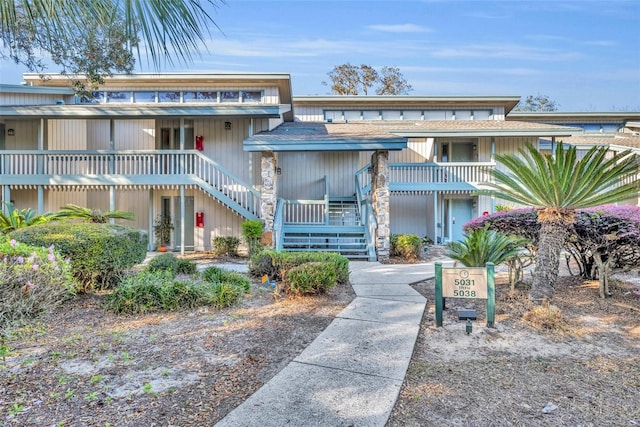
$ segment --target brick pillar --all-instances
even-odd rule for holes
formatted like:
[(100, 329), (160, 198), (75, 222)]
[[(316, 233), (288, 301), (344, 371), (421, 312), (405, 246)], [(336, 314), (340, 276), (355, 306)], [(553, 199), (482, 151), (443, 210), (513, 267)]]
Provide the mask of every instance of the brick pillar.
[(263, 229), (265, 233), (273, 233), (274, 220), (277, 202), (277, 176), (276, 172), (277, 162), (277, 155), (273, 152), (262, 152), (261, 161), (261, 175), (262, 179), (261, 202), (261, 218), (263, 222)]
[(377, 150), (372, 156), (371, 165), (372, 163), (372, 204), (373, 210), (377, 223), (377, 227), (375, 241), (377, 256), (379, 261), (388, 261), (390, 253), (390, 222), (389, 211), (390, 201), (389, 178), (389, 162), (387, 150)]

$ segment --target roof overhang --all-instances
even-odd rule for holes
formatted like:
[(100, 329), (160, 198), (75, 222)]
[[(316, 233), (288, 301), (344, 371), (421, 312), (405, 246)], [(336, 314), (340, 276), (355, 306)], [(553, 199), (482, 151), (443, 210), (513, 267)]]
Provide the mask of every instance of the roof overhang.
[(405, 107), (420, 108), (427, 108), (436, 106), (445, 107), (481, 106), (494, 107), (497, 105), (502, 105), (506, 112), (510, 111), (517, 105), (520, 100), (520, 96), (400, 96), (390, 96), (386, 95), (370, 96), (354, 96), (350, 95), (346, 96), (335, 95), (323, 96), (307, 95), (309, 96), (299, 96), (295, 95), (293, 99), (294, 106), (311, 105), (325, 107), (346, 107), (379, 108)]
[(513, 111), (507, 116), (505, 120), (530, 121), (539, 122), (546, 121), (550, 122), (585, 121), (617, 121), (640, 120), (640, 112), (560, 112), (556, 111), (552, 112), (531, 112)]
[(274, 141), (267, 138), (252, 137), (244, 141), (243, 147), (244, 151), (255, 152), (269, 151), (280, 152), (328, 151), (362, 151), (385, 150), (401, 150), (407, 148), (407, 138), (388, 138), (380, 139), (376, 138), (366, 139), (309, 139), (299, 140), (295, 139)]
[(114, 105), (47, 105), (25, 106), (0, 106), (0, 117), (25, 118), (91, 119), (130, 118), (161, 118), (178, 117), (182, 118), (197, 117), (220, 117), (249, 118), (253, 117), (268, 118), (279, 118), (283, 114), (292, 110), (290, 105), (238, 105), (210, 106), (181, 104), (177, 105), (138, 105), (134, 106), (113, 104)]
[(583, 131), (581, 129), (564, 127), (560, 128), (550, 128), (547, 127), (538, 129), (533, 128), (529, 129), (435, 129), (417, 129), (413, 130), (401, 129), (390, 131), (395, 134), (407, 137), (443, 137), (452, 138), (475, 137), (517, 137), (570, 136)]
[(62, 95), (74, 95), (74, 90), (70, 88), (52, 87), (41, 87), (26, 85), (0, 84), (0, 93), (10, 93), (33, 94), (37, 95), (41, 94)]

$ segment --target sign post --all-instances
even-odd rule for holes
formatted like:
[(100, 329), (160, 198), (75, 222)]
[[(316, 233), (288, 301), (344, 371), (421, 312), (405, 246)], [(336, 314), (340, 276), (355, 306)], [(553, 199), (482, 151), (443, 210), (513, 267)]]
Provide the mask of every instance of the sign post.
[(444, 298), (460, 298), (483, 299), (487, 299), (486, 308), (487, 327), (493, 327), (495, 318), (495, 294), (494, 263), (487, 263), (485, 268), (479, 267), (457, 268), (443, 268), (441, 263), (435, 263), (435, 270), (436, 275), (435, 292), (436, 320), (436, 327), (442, 327), (443, 319)]

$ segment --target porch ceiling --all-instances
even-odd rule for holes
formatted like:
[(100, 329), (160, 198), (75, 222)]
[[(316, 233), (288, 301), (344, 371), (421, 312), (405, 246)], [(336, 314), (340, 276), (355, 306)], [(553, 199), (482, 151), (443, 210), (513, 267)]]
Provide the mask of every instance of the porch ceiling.
[(172, 105), (132, 105), (113, 104), (109, 105), (47, 105), (25, 106), (0, 106), (0, 117), (27, 118), (91, 119), (130, 118), (161, 118), (178, 117), (182, 118), (197, 117), (246, 117), (279, 118), (282, 114), (291, 110), (291, 105), (217, 105), (213, 106), (180, 104)]
[(291, 123), (284, 123), (272, 131), (262, 132), (244, 140), (243, 146), (245, 151), (368, 151), (381, 149), (388, 150), (401, 150), (407, 147), (407, 138), (393, 134), (382, 128), (365, 123), (342, 123), (338, 124), (311, 122), (293, 122)]

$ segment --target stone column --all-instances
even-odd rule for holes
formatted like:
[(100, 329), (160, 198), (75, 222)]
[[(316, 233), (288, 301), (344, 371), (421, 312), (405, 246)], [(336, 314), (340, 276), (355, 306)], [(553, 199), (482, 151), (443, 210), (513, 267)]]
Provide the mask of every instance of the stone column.
[(265, 233), (273, 234), (274, 220), (277, 202), (277, 176), (276, 172), (277, 164), (277, 157), (275, 152), (268, 152), (262, 152), (261, 159), (261, 175), (262, 179), (261, 202), (261, 218), (263, 222), (263, 229)]
[(390, 222), (389, 211), (390, 201), (389, 178), (389, 161), (388, 150), (376, 150), (372, 156), (371, 165), (372, 163), (372, 175), (371, 179), (372, 183), (372, 204), (373, 210), (377, 223), (377, 227), (375, 241), (377, 256), (379, 261), (388, 261), (390, 253)]

